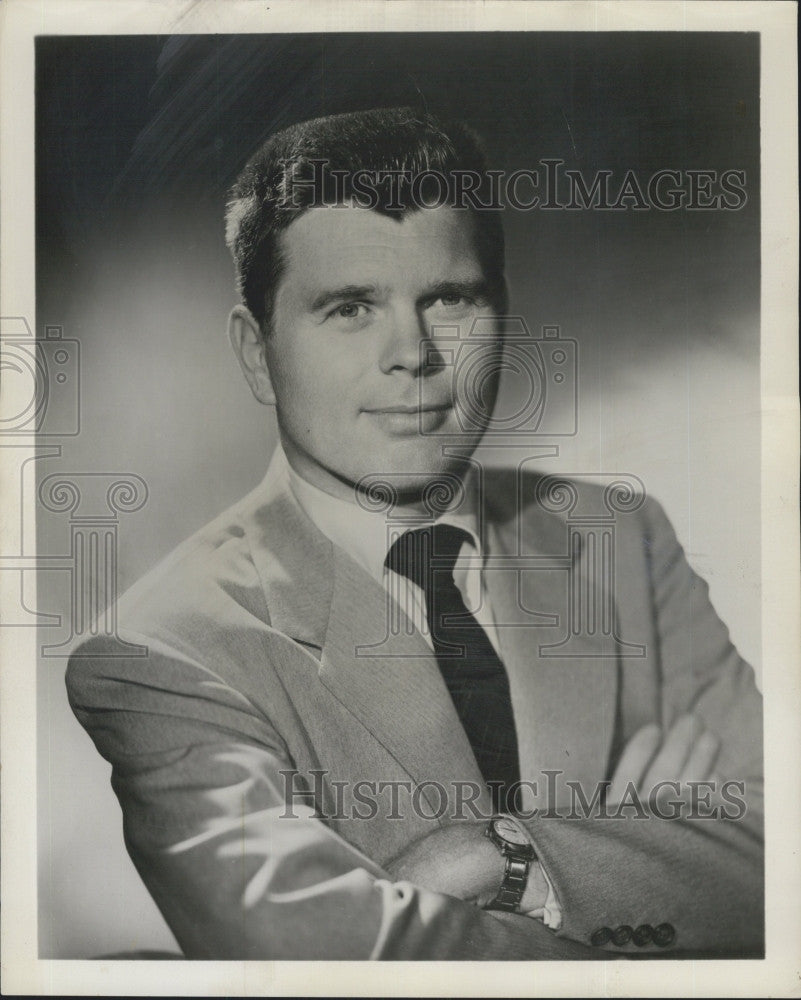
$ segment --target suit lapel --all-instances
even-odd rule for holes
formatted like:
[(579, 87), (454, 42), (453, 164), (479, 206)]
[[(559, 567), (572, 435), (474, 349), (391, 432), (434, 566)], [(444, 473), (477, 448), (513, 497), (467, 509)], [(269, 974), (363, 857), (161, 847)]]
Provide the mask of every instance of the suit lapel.
[(333, 545), (313, 524), (296, 502), (284, 483), (272, 476), (272, 467), (263, 484), (251, 496), (256, 502), (251, 515), (244, 517), (252, 556), (265, 593), (271, 624), (275, 629), (318, 651), (322, 646), (328, 625), (332, 594)]
[[(389, 628), (388, 593), (359, 564), (325, 537), (300, 508), (285, 483), (268, 474), (266, 480), (245, 504), (254, 511), (247, 519), (253, 557), (264, 588), (272, 626), (305, 645), (319, 660), (319, 679), (416, 782), (439, 781), (447, 786), (452, 780), (482, 782), (478, 766), (430, 647), (400, 611), (398, 628)], [(437, 807), (436, 794), (431, 801), (432, 809)]]
[[(319, 660), (319, 679), (417, 782), (459, 780), (481, 782), (480, 771), (430, 648), (401, 614), (398, 629), (389, 628), (388, 597), (383, 587), (312, 524), (283, 483), (270, 482), (270, 475), (256, 493), (249, 528), (253, 557), (262, 580), (273, 627), (311, 648)], [(604, 779), (615, 722), (618, 666), (616, 657), (599, 656), (599, 645), (590, 635), (572, 657), (553, 657), (545, 647), (558, 642), (566, 628), (568, 575), (565, 565), (567, 538), (565, 522), (533, 506), (520, 527), (513, 521), (490, 523), (491, 563), (484, 580), (497, 628), (501, 652), (509, 677), (519, 743), (522, 778), (536, 782), (542, 799), (544, 769), (559, 770), (562, 789), (566, 780), (581, 781), (583, 786)]]
[[(482, 785), (481, 775), (432, 651), (402, 613), (390, 607), (388, 593), (342, 550), (334, 550), (334, 582), (329, 624), (320, 665), (320, 678), (327, 687), (380, 742), (416, 782), (440, 781), (450, 795), (453, 781), (469, 781)], [(394, 617), (399, 628), (390, 626)]]
[[(501, 652), (509, 677), (518, 736), (522, 778), (537, 783), (536, 804), (544, 805), (547, 780), (542, 773), (547, 770), (561, 771), (557, 783), (560, 803), (568, 780), (580, 781), (587, 795), (592, 793), (589, 786), (604, 779), (615, 722), (618, 666), (616, 657), (599, 656), (598, 640), (588, 635), (569, 657), (554, 656), (547, 647), (558, 642), (567, 629), (568, 573), (566, 567), (567, 530), (564, 521), (538, 508), (531, 508), (519, 534), (513, 523), (498, 527), (492, 534), (493, 551), (498, 552), (497, 570), (485, 573), (485, 584), (497, 625)], [(500, 569), (505, 562), (536, 569)], [(586, 579), (583, 563), (579, 562), (580, 577)], [(513, 556), (526, 554), (519, 562)], [(527, 807), (535, 803), (528, 797)]]

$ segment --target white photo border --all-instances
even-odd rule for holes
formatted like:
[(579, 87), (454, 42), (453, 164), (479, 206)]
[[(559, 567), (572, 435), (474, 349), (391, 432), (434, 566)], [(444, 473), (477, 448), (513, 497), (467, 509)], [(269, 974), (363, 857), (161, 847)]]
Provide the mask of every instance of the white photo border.
[[(801, 646), (798, 503), (798, 311), (796, 4), (789, 2), (554, 2), (451, 0), (351, 0), (332, 4), (322, 0), (205, 0), (193, 3), (156, 0), (7, 0), (0, 12), (1, 285), (0, 313), (35, 319), (34, 134), (34, 37), (39, 34), (141, 34), (378, 31), (621, 31), (758, 31), (761, 36), (761, 207), (762, 281), (761, 285), (763, 689), (765, 693), (765, 761), (767, 778), (766, 959), (755, 961), (453, 963), (77, 961), (41, 960), (37, 957), (36, 762), (35, 629), (0, 630), (2, 718), (2, 967), (4, 992), (31, 995), (320, 995), (609, 996), (798, 995), (801, 972), (801, 795)], [(18, 516), (21, 499), (14, 483), (5, 482), (1, 498), (4, 517)]]

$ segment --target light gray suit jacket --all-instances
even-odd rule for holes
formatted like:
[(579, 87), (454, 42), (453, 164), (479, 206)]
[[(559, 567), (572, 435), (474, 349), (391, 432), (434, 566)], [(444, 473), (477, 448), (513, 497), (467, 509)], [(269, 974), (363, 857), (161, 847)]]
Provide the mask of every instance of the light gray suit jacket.
[[(610, 620), (577, 621), (580, 594), (602, 557), (591, 545), (566, 569), (579, 547), (565, 515), (538, 502), (536, 477), (517, 481), (499, 472), (484, 484), (493, 559), (484, 576), (510, 681), (523, 777), (539, 786), (525, 803), (542, 807), (526, 823), (563, 909), (563, 925), (557, 934), (531, 918), (488, 911), (420, 886), (393, 882), (382, 866), (421, 836), (451, 821), (457, 784), (483, 781), (429, 646), (413, 629), (388, 630), (387, 596), (381, 586), (311, 523), (285, 488), (269, 480), (178, 549), (121, 599), (121, 634), (148, 654), (130, 655), (108, 636), (91, 639), (72, 656), (66, 681), (73, 710), (113, 769), (112, 783), (122, 808), (127, 849), (188, 958), (319, 958), (456, 959), (596, 958), (611, 955), (760, 954), (763, 940), (761, 770), (761, 702), (750, 667), (739, 658), (659, 506), (651, 501), (614, 519), (614, 602), (606, 606)], [(571, 818), (565, 782), (578, 780), (589, 797), (596, 783), (608, 779), (627, 739), (649, 720), (665, 726), (690, 709), (720, 738), (719, 776), (746, 782), (747, 812), (738, 820), (634, 818)], [(592, 934), (601, 927), (664, 923), (677, 931), (671, 947), (590, 945)], [(317, 817), (296, 797), (287, 809), (287, 789), (293, 777), (297, 771), (316, 792)], [(559, 771), (559, 816), (547, 815), (545, 771)], [(388, 784), (370, 807), (356, 787), (359, 781), (397, 783), (394, 809)], [(575, 637), (568, 657), (554, 654), (572, 624)], [(596, 506), (598, 487), (580, 487)], [(620, 641), (609, 656), (609, 627)], [(490, 809), (485, 789), (477, 804)]]

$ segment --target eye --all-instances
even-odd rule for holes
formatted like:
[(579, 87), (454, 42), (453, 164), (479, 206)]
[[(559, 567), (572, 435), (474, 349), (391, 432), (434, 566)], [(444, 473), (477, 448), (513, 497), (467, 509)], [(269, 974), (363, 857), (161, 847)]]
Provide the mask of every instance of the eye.
[(454, 289), (450, 292), (443, 292), (431, 301), (429, 308), (434, 315), (440, 314), (443, 318), (461, 318), (471, 313), (475, 308), (477, 304), (475, 299)]
[(364, 315), (366, 311), (366, 307), (363, 303), (355, 302), (347, 302), (335, 308), (329, 315), (335, 318), (344, 319), (357, 319)]
[(448, 294), (444, 294), (439, 297), (439, 301), (446, 307), (457, 307), (471, 304), (472, 300), (465, 296), (457, 293), (452, 293)]

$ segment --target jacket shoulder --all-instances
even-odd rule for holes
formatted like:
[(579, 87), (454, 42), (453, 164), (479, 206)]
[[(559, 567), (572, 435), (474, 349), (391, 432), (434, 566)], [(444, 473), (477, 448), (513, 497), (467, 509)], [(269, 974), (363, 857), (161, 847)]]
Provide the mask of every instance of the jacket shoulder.
[[(190, 655), (220, 632), (247, 623), (270, 626), (270, 617), (259, 573), (254, 562), (248, 527), (249, 498), (245, 498), (186, 539), (129, 588), (116, 602), (115, 615), (118, 636), (125, 642), (163, 645)], [(71, 658), (104, 657), (104, 650), (115, 657), (121, 654), (114, 647), (114, 640), (106, 636), (98, 636), (78, 645)]]
[(552, 473), (535, 469), (506, 468), (489, 470), (485, 477), (487, 504), (492, 517), (501, 524), (514, 522), (518, 518), (528, 521), (533, 519), (550, 520), (564, 524), (572, 521), (585, 524), (593, 520), (613, 520), (625, 531), (628, 527), (646, 536), (670, 526), (659, 502), (647, 494), (645, 486), (636, 475), (610, 476)]

